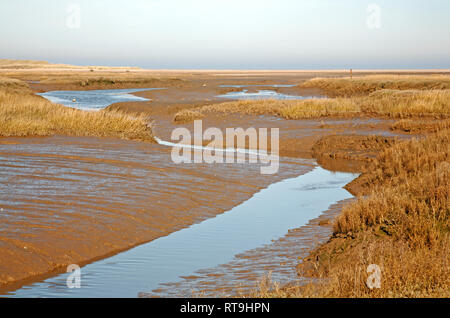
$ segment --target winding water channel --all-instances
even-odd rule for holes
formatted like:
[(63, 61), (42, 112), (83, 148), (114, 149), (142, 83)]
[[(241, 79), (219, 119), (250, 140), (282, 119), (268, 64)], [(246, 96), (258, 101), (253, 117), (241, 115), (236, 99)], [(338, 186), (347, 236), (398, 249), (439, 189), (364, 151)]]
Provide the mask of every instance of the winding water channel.
[[(213, 267), (232, 261), (237, 254), (268, 244), (286, 234), (290, 229), (304, 226), (310, 220), (316, 218), (333, 204), (353, 197), (342, 187), (355, 178), (357, 174), (332, 172), (316, 166), (311, 172), (277, 182), (256, 193), (248, 200), (217, 216), (113, 256), (84, 266), (81, 270), (81, 288), (68, 289), (66, 283), (69, 273), (64, 273), (23, 287), (7, 295), (14, 297), (136, 297), (141, 293), (150, 293), (162, 284), (179, 281), (181, 277), (195, 274), (199, 270)], [(48, 92), (41, 95), (52, 101), (72, 107), (83, 109), (100, 109), (118, 101), (137, 101), (136, 96), (129, 94), (140, 90), (100, 90), (87, 92), (83, 91)], [(161, 147), (171, 146), (169, 142), (159, 141)], [(304, 164), (315, 165), (314, 161), (305, 159)]]

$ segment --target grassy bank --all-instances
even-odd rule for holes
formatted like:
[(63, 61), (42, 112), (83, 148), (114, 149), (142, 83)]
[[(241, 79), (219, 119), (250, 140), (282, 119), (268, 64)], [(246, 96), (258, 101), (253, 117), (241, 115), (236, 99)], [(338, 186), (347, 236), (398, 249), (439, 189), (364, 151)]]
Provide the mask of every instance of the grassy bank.
[(379, 152), (383, 150), (387, 147), (391, 146), (398, 142), (397, 138), (393, 137), (376, 136), (372, 135), (367, 136), (353, 135), (329, 135), (321, 138), (315, 143), (312, 149), (312, 154), (320, 163), (320, 159), (341, 159), (352, 160), (371, 161), (375, 159)]
[[(336, 98), (339, 104), (352, 105), (354, 111), (363, 114), (401, 119), (391, 126), (392, 130), (414, 133), (425, 133), (423, 137), (404, 140), (372, 136), (326, 136), (319, 140), (313, 148), (314, 157), (320, 158), (365, 160), (367, 164), (363, 174), (346, 187), (357, 195), (357, 199), (345, 207), (334, 223), (331, 239), (314, 250), (297, 266), (298, 274), (307, 279), (307, 284), (280, 288), (264, 281), (252, 296), (263, 297), (450, 297), (450, 291), (450, 187), (450, 147), (448, 77), (408, 77), (400, 79), (372, 76), (364, 79), (316, 79), (305, 84), (329, 90), (340, 96), (352, 96)], [(367, 271), (370, 264), (378, 265), (381, 271), (380, 288), (369, 288), (368, 280), (373, 272)], [(300, 114), (294, 108), (305, 110), (302, 104), (290, 106), (293, 114)]]
[(31, 94), (31, 90), (29, 88), (27, 84), (22, 81), (5, 77), (0, 77), (0, 92), (6, 93), (25, 94)]
[(408, 133), (416, 133), (437, 132), (444, 129), (450, 128), (450, 119), (440, 120), (418, 120), (404, 119), (397, 121), (391, 125), (390, 129), (394, 131), (400, 131)]
[(205, 106), (193, 109), (179, 111), (173, 119), (178, 122), (185, 122), (200, 118), (209, 113), (239, 113), (257, 115), (267, 114), (288, 119), (306, 119), (328, 117), (380, 116), (394, 118), (426, 117), (433, 118), (445, 118), (450, 116), (450, 89), (440, 90), (388, 90), (384, 89), (365, 96), (342, 98), (307, 100), (269, 100), (237, 101)]
[(114, 137), (129, 139), (153, 141), (153, 135), (147, 119), (143, 116), (135, 116), (112, 111), (89, 112), (68, 108), (61, 105), (54, 104), (41, 97), (32, 94), (27, 85), (20, 81), (2, 78), (0, 82), (0, 136), (41, 136), (56, 135)]
[[(298, 267), (299, 275), (304, 277), (319, 278), (318, 282), (287, 288), (267, 288), (267, 284), (254, 295), (264, 297), (449, 297), (450, 271), (449, 265), (450, 227), (450, 130), (444, 129), (424, 138), (388, 144), (363, 175), (356, 180), (360, 183), (360, 195), (357, 200), (344, 208), (342, 213), (335, 221), (331, 239), (312, 252)], [(370, 289), (367, 284), (368, 274), (367, 269), (370, 264), (377, 264), (381, 269), (381, 288)], [(376, 139), (372, 143), (380, 144)]]
[[(313, 253), (306, 263), (313, 264), (317, 268), (315, 275), (330, 277), (331, 281), (319, 292), (324, 296), (352, 297), (356, 296), (405, 297), (421, 297), (426, 296), (449, 297), (449, 240), (450, 220), (449, 216), (450, 152), (450, 131), (444, 130), (424, 139), (405, 142), (386, 149), (379, 157), (367, 174), (363, 175), (367, 197), (361, 197), (353, 204), (346, 207), (341, 216), (335, 221), (333, 239)], [(378, 264), (382, 269), (382, 288), (371, 290), (365, 284), (366, 279), (365, 270), (369, 264)], [(358, 277), (355, 273), (363, 276)]]
[(140, 87), (147, 88), (162, 88), (180, 85), (183, 81), (177, 78), (160, 78), (149, 75), (145, 76), (132, 73), (122, 72), (124, 73), (103, 73), (100, 75), (95, 75), (94, 69), (91, 73), (58, 74), (54, 74), (41, 78), (39, 83), (40, 85), (62, 87), (65, 89), (83, 90), (90, 89), (101, 89), (124, 88), (136, 88)]
[(397, 90), (435, 90), (450, 89), (450, 75), (372, 75), (365, 76), (338, 78), (317, 78), (309, 80), (299, 86), (305, 88), (318, 88), (323, 90), (330, 96), (342, 96), (346, 97), (353, 96), (361, 96), (369, 94), (375, 91), (384, 89)]

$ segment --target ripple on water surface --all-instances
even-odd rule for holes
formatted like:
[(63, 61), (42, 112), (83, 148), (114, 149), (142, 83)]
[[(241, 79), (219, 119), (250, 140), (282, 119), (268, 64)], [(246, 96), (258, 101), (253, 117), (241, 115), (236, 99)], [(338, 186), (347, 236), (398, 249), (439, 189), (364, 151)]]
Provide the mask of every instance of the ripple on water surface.
[(186, 228), (114, 256), (88, 265), (82, 268), (82, 289), (67, 289), (66, 284), (67, 274), (62, 274), (44, 281), (27, 286), (12, 293), (16, 296), (85, 297), (135, 297), (142, 292), (149, 292), (164, 283), (179, 281), (181, 276), (195, 275), (196, 271), (226, 263), (232, 260), (238, 254), (268, 244), (273, 240), (282, 237), (290, 229), (303, 226), (310, 220), (317, 217), (331, 205), (341, 200), (347, 199), (352, 196), (342, 187), (355, 178), (356, 174), (346, 173), (335, 173), (316, 167), (313, 171), (298, 177), (287, 179), (273, 184), (257, 193), (253, 197), (225, 213)]

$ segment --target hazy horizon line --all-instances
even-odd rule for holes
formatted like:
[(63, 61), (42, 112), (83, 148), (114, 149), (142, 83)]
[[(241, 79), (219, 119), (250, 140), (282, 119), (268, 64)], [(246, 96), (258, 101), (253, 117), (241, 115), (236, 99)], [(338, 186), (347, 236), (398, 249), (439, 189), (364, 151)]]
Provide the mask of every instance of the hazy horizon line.
[(450, 72), (450, 67), (415, 67), (411, 68), (407, 67), (382, 67), (378, 68), (374, 67), (361, 67), (351, 68), (345, 67), (329, 68), (325, 67), (321, 68), (272, 68), (268, 67), (264, 68), (235, 68), (201, 67), (164, 67), (158, 68), (135, 65), (117, 64), (91, 64), (62, 62), (54, 62), (50, 60), (40, 59), (28, 59), (6, 58), (0, 58), (0, 60), (8, 60), (20, 63), (22, 61), (49, 63), (51, 65), (64, 65), (83, 68), (93, 67), (112, 68), (125, 68), (154, 71), (198, 71), (231, 72), (236, 71), (240, 72), (244, 71), (249, 72), (267, 72), (271, 71), (286, 72), (305, 72), (309, 71), (322, 72), (342, 72), (351, 70), (354, 72), (366, 72), (387, 71), (406, 72), (411, 71), (424, 72), (428, 71), (443, 72)]

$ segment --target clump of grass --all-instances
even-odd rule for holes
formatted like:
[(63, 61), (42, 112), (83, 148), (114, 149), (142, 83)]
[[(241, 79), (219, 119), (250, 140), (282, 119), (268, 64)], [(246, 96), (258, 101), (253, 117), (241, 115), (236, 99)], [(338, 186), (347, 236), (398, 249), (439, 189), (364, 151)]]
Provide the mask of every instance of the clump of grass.
[(81, 136), (114, 137), (139, 140), (154, 141), (153, 137), (151, 127), (148, 123), (148, 119), (141, 115), (137, 116), (126, 114), (116, 111), (108, 111), (90, 112), (74, 109), (51, 103), (44, 98), (31, 94), (21, 93), (21, 94), (0, 90), (0, 136), (44, 136), (58, 134), (62, 135)]
[(288, 101), (282, 101), (269, 99), (267, 100), (243, 100), (221, 103), (222, 104), (207, 105), (196, 109), (197, 112), (206, 113), (212, 112), (223, 113), (238, 113), (259, 115), (263, 114), (278, 115), (280, 114), (280, 110), (293, 104)]
[(376, 161), (368, 174), (371, 178), (366, 182), (368, 186), (375, 184), (386, 184), (388, 181), (390, 185), (399, 185), (414, 177), (414, 178), (426, 172), (430, 172), (437, 171), (438, 167), (444, 163), (448, 163), (443, 166), (448, 166), (450, 151), (450, 133), (447, 128), (425, 138), (419, 139), (415, 138), (409, 141), (401, 143), (387, 149), (378, 156)]
[(355, 135), (329, 135), (320, 138), (314, 145), (312, 148), (312, 155), (317, 159), (325, 158), (334, 159), (341, 159), (358, 160), (371, 161), (375, 159), (376, 155), (387, 147), (394, 145), (397, 141), (397, 139), (393, 137), (388, 137), (372, 135), (365, 136)]
[[(314, 264), (321, 264), (313, 272), (319, 280), (296, 288), (284, 291), (287, 297), (368, 297), (372, 298), (381, 297), (411, 298), (426, 297), (437, 297), (448, 298), (449, 294), (448, 244), (441, 242), (434, 248), (412, 248), (402, 241), (386, 240), (380, 239), (376, 240), (369, 238), (365, 243), (333, 240), (327, 247), (327, 251), (322, 250), (318, 260)], [(366, 271), (371, 263), (379, 266), (381, 270), (381, 284), (380, 288), (369, 289), (367, 282), (370, 274)], [(361, 242), (365, 237), (358, 237)]]
[(174, 121), (178, 123), (189, 122), (199, 119), (203, 118), (204, 116), (203, 114), (195, 110), (187, 109), (183, 109), (175, 114), (174, 119)]
[(332, 96), (357, 96), (366, 95), (375, 91), (384, 89), (399, 90), (435, 90), (450, 89), (450, 75), (371, 75), (367, 76), (336, 78), (314, 78), (303, 83), (299, 86), (306, 88), (318, 88), (323, 90)]
[(279, 116), (288, 119), (304, 119), (326, 117), (350, 117), (355, 115), (361, 113), (361, 108), (355, 100), (347, 99), (324, 99), (322, 100), (311, 100), (301, 101), (280, 109), (279, 112)]
[(32, 93), (28, 85), (22, 81), (16, 79), (4, 77), (0, 77), (0, 91), (12, 93), (17, 93), (28, 94)]
[(427, 133), (436, 132), (443, 129), (450, 128), (450, 119), (442, 120), (418, 120), (404, 119), (394, 122), (390, 127), (391, 130), (397, 131), (401, 131), (409, 133), (421, 133), (425, 132)]
[[(196, 114), (219, 113), (225, 114), (230, 113), (240, 113), (250, 115), (271, 115), (281, 117), (288, 119), (296, 119), (313, 118), (329, 116), (350, 116), (360, 111), (359, 107), (350, 102), (349, 104), (344, 100), (325, 99), (321, 100), (304, 100), (300, 101), (282, 100), (272, 100), (252, 100), (236, 101), (199, 107), (195, 109)], [(180, 111), (175, 116), (175, 118), (179, 117), (189, 119), (188, 116), (184, 116), (184, 111)]]
[(422, 117), (424, 116), (440, 118), (446, 117), (450, 115), (450, 88), (443, 90), (406, 90), (402, 91), (396, 90), (381, 90), (370, 94), (369, 96), (360, 98), (361, 107), (363, 112), (367, 114), (373, 114), (387, 116), (393, 118)]
[(221, 114), (234, 113), (257, 114), (275, 114), (277, 110), (280, 106), (274, 102), (276, 101), (266, 100), (262, 101), (258, 101), (254, 102), (250, 101), (243, 101), (227, 102), (219, 104), (206, 105), (192, 109), (187, 108), (177, 111), (174, 117), (174, 121), (179, 122), (187, 122), (204, 117), (207, 113), (216, 113)]

